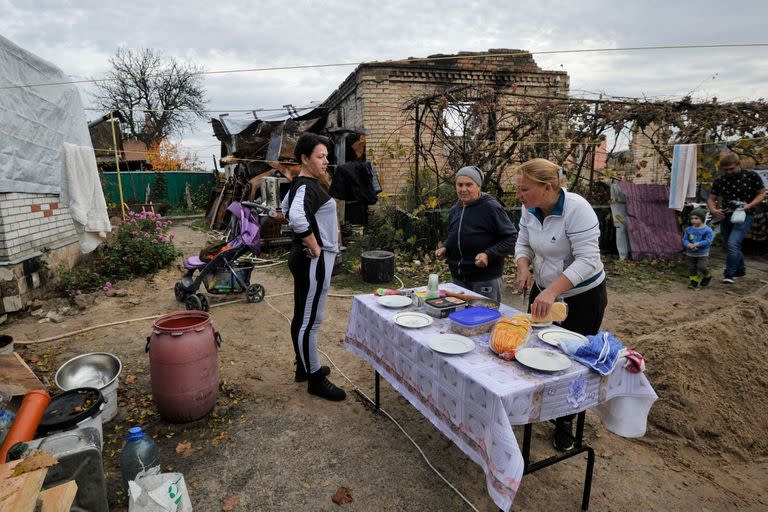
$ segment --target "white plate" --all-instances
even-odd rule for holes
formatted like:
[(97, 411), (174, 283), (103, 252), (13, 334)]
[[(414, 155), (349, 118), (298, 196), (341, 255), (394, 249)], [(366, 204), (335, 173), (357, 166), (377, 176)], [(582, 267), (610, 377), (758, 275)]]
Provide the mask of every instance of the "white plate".
[(550, 350), (538, 348), (523, 348), (516, 351), (515, 355), (515, 359), (523, 365), (536, 370), (553, 372), (568, 369), (572, 363), (570, 359), (561, 353)]
[(438, 352), (446, 354), (463, 354), (472, 351), (475, 347), (475, 342), (466, 337), (456, 334), (447, 333), (433, 336), (427, 341), (430, 348)]
[(575, 339), (581, 341), (586, 344), (590, 341), (584, 336), (574, 332), (559, 328), (553, 328), (549, 329), (545, 329), (537, 333), (540, 340), (553, 346), (558, 347), (560, 346), (560, 341), (567, 339)]
[(385, 307), (392, 308), (401, 308), (411, 306), (413, 303), (411, 298), (407, 296), (399, 295), (386, 295), (377, 297), (377, 302), (381, 305)]
[(433, 321), (432, 317), (422, 313), (416, 312), (403, 312), (395, 315), (393, 319), (396, 324), (408, 328), (422, 328), (431, 325)]

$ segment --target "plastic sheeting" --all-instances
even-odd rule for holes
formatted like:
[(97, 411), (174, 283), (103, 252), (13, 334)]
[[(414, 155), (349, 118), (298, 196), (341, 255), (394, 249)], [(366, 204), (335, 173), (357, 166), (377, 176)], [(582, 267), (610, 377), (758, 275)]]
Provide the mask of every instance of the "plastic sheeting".
[(70, 80), (60, 69), (0, 36), (0, 192), (47, 193), (60, 194), (60, 183), (63, 164), (63, 143), (69, 143), (80, 146), (91, 147), (91, 142), (79, 92), (75, 85), (37, 85), (30, 87), (13, 87), (23, 85), (68, 81)]

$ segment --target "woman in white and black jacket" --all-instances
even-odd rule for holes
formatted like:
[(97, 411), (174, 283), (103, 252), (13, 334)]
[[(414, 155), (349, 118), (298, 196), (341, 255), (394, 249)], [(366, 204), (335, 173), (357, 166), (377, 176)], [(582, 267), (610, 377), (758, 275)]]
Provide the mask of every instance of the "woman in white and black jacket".
[(501, 298), (502, 277), (505, 257), (513, 250), (517, 233), (504, 208), (494, 197), (480, 191), (483, 181), (483, 174), (477, 166), (462, 167), (456, 174), (456, 189), (458, 200), (450, 210), (448, 218), (448, 236), (442, 247), (435, 250), (435, 256), (439, 259), (446, 259), (450, 269), (453, 283), (500, 302)]
[(295, 382), (308, 381), (308, 392), (329, 400), (340, 401), (346, 397), (346, 393), (331, 382), (326, 376), (331, 372), (327, 366), (321, 366), (318, 358), (317, 332), (322, 321), (333, 267), (336, 255), (339, 251), (339, 232), (335, 202), (321, 183), (328, 165), (326, 138), (308, 132), (298, 139), (294, 153), (296, 159), (301, 165), (301, 171), (292, 182), (289, 194), (284, 198), (281, 207), (294, 233), (288, 264), (294, 279), (294, 312), (291, 324), (291, 335), (296, 357)]
[[(523, 204), (515, 255), (517, 267), (517, 286), (522, 290), (530, 290), (529, 311), (537, 316), (546, 317), (555, 300), (561, 300), (568, 304), (568, 316), (560, 326), (583, 335), (595, 335), (599, 330), (607, 303), (605, 274), (599, 251), (599, 239), (600, 233), (597, 216), (591, 206), (583, 197), (562, 188), (563, 177), (559, 166), (545, 159), (537, 158), (524, 163), (517, 170), (517, 195)], [(572, 448), (573, 442), (571, 416), (557, 419), (553, 442), (556, 448), (562, 451)]]

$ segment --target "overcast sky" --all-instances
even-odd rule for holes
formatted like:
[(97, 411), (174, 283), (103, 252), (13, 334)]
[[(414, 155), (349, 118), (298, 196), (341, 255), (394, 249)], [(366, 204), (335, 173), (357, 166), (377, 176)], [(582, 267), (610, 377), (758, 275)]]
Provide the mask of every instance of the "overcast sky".
[[(739, 1), (544, 1), (385, 1), (329, 1), (321, 2), (275, 0), (244, 1), (130, 1), (0, 0), (0, 35), (51, 62), (75, 79), (102, 77), (108, 69), (108, 59), (119, 46), (152, 48), (212, 70), (369, 61), (501, 48), (541, 51), (669, 45), (768, 43), (768, 4), (765, 0)], [(768, 47), (758, 48), (708, 49), (538, 55), (534, 58), (543, 69), (565, 69), (571, 77), (571, 94), (579, 96), (600, 92), (624, 96), (677, 97), (691, 93), (701, 99), (715, 96), (722, 100), (768, 98)], [(214, 110), (270, 108), (290, 103), (298, 106), (324, 100), (355, 67), (333, 68), (205, 76), (209, 107)], [(197, 152), (210, 167), (212, 153), (219, 153), (209, 125), (201, 122), (198, 129), (181, 137), (184, 146)], [(86, 106), (90, 106), (89, 86), (80, 87)], [(88, 112), (89, 120), (98, 116), (96, 112)]]

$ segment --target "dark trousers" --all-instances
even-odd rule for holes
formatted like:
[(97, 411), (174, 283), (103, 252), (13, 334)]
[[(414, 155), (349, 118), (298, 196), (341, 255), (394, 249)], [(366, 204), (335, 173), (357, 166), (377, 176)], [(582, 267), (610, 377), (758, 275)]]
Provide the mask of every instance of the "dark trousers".
[[(604, 280), (600, 285), (585, 292), (574, 296), (564, 298), (563, 300), (568, 306), (568, 314), (565, 321), (559, 323), (561, 327), (585, 336), (594, 335), (599, 331), (607, 304), (607, 288)], [(531, 308), (530, 304), (534, 301), (541, 291), (538, 286), (534, 283), (531, 290), (528, 308), (529, 313)], [(570, 425), (576, 414), (571, 414), (556, 419), (556, 423)]]
[(309, 258), (301, 244), (293, 243), (288, 260), (288, 265), (294, 279), (294, 312), (291, 324), (291, 336), (296, 358), (297, 364), (302, 364), (308, 375), (320, 369), (318, 354), (317, 334), (323, 319), (328, 290), (330, 285), (331, 271), (335, 257), (334, 253), (322, 251), (320, 256), (316, 258)]
[(686, 255), (686, 258), (688, 266), (688, 275), (693, 280), (698, 280), (698, 276), (705, 277), (710, 277), (709, 258), (708, 256), (694, 256)]
[[(585, 336), (590, 335), (595, 335), (599, 331), (608, 301), (605, 280), (600, 285), (580, 294), (564, 298), (563, 300), (568, 306), (568, 314), (566, 320), (559, 324), (561, 327)], [(528, 312), (530, 312), (530, 304), (534, 301), (541, 291), (538, 286), (534, 283), (531, 290), (528, 308)]]

